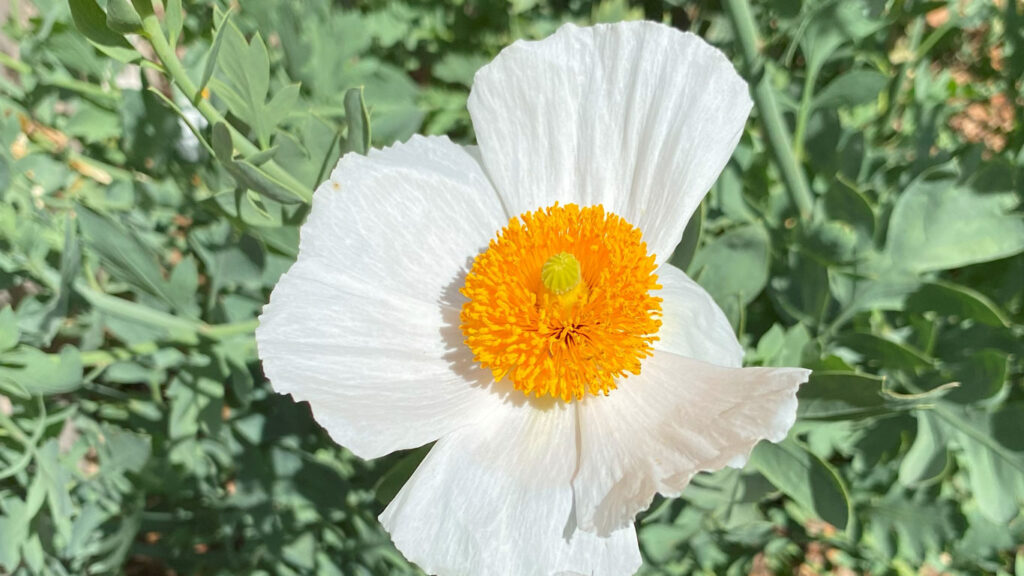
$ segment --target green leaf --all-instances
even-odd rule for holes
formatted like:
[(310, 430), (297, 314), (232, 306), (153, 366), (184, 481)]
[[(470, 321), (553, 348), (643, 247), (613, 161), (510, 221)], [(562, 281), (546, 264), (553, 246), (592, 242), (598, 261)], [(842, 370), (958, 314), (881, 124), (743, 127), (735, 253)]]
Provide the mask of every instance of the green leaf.
[(71, 212), (64, 218), (64, 243), (60, 261), (60, 282), (57, 288), (57, 292), (46, 306), (47, 312), (40, 324), (42, 342), (48, 346), (56, 335), (67, 315), (74, 282), (81, 264), (81, 254), (78, 235)]
[(106, 474), (128, 472), (139, 473), (151, 457), (151, 443), (149, 437), (141, 435), (113, 426), (104, 426), (103, 431), (104, 444), (101, 451), (101, 464)]
[(811, 375), (808, 382), (801, 386), (798, 392), (798, 414), (800, 419), (813, 420), (851, 420), (869, 418), (903, 410), (926, 407), (932, 404), (949, 391), (950, 387), (941, 387), (923, 394), (911, 395), (896, 395), (886, 390), (883, 378), (870, 375), (851, 372), (815, 370)]
[(178, 40), (183, 28), (183, 19), (182, 0), (168, 0), (165, 2), (164, 17), (168, 31), (169, 43), (174, 48), (177, 44)]
[[(75, 114), (69, 120), (64, 129), (64, 133), (80, 138), (85, 142), (92, 144), (101, 144), (118, 138), (122, 132), (122, 126), (116, 111), (109, 109), (105, 106), (97, 106), (84, 99), (76, 106)], [(112, 100), (110, 106), (117, 106)]]
[(917, 564), (922, 564), (925, 556), (931, 553), (937, 553), (944, 548), (944, 543), (963, 534), (962, 527), (957, 525), (955, 507), (949, 500), (922, 499), (910, 500), (904, 495), (905, 489), (900, 488), (892, 491), (876, 503), (868, 504), (864, 510), (869, 532), (875, 542), (884, 543), (894, 534), (898, 542), (900, 555)]
[(167, 459), (193, 470), (200, 466), (204, 466), (206, 457), (196, 440), (196, 435), (200, 433), (202, 426), (214, 427), (220, 423), (221, 402), (223, 398), (223, 388), (220, 384), (202, 376), (197, 377), (190, 373), (182, 373), (172, 379), (166, 393), (170, 401), (170, 413), (168, 417), (168, 437), (174, 442), (174, 446), (166, 455)]
[(184, 311), (188, 309), (192, 295), (183, 295), (175, 293), (164, 278), (156, 257), (139, 239), (136, 235), (111, 219), (83, 206), (79, 206), (76, 212), (87, 247), (96, 253), (115, 278), (127, 282), (137, 289), (163, 300), (175, 310)]
[(846, 529), (851, 513), (851, 506), (844, 483), (833, 468), (792, 440), (786, 440), (780, 443), (761, 442), (755, 447), (750, 460), (751, 464), (775, 486), (807, 511), (841, 530)]
[(24, 503), (17, 497), (4, 495), (0, 500), (3, 513), (0, 517), (0, 531), (4, 536), (0, 541), (0, 566), (7, 567), (18, 566), (21, 560), (21, 550), (30, 533), (32, 520)]
[[(968, 441), (988, 452), (990, 457), (1016, 469), (1019, 477), (1024, 470), (1024, 451), (1020, 451), (1021, 440), (1007, 440), (1001, 433), (998, 419), (989, 414), (969, 409), (953, 404), (943, 402), (936, 406), (935, 411), (948, 425), (950, 429), (959, 433), (964, 441)], [(1009, 414), (1022, 414), (1021, 410), (1009, 411)], [(1019, 431), (1014, 435), (1019, 435)]]
[(845, 106), (850, 107), (874, 102), (885, 88), (889, 81), (888, 77), (874, 70), (862, 69), (850, 71), (836, 78), (817, 94), (813, 101), (813, 106), (832, 109)]
[(387, 470), (377, 482), (374, 488), (377, 501), (385, 505), (391, 502), (429, 452), (432, 445), (428, 445), (410, 451)]
[(73, 513), (73, 504), (71, 498), (72, 478), (60, 461), (58, 443), (57, 439), (51, 439), (36, 451), (36, 461), (39, 472), (44, 478), (51, 517), (60, 534), (66, 539), (70, 539), (72, 529), (71, 520)]
[(992, 521), (999, 524), (1005, 524), (1019, 514), (1024, 497), (1024, 477), (995, 452), (984, 443), (979, 442), (970, 436), (961, 433), (958, 438), (963, 450), (961, 456), (963, 465), (967, 472), (971, 491), (983, 514)]
[(304, 202), (304, 198), (273, 177), (266, 173), (260, 168), (245, 160), (238, 160), (234, 162), (235, 171), (231, 172), (233, 176), (240, 176), (242, 184), (258, 193), (284, 204), (296, 204)]
[(6, 157), (0, 154), (0, 199), (3, 199), (5, 193), (8, 189), (10, 182), (10, 164)]
[(804, 35), (800, 39), (800, 44), (806, 60), (808, 73), (815, 75), (825, 62), (836, 55), (837, 48), (848, 42), (856, 42), (881, 27), (886, 23), (864, 17), (868, 10), (864, 0), (844, 0), (840, 1), (814, 2), (805, 4), (809, 9), (806, 19)]
[(108, 328), (114, 323), (121, 323), (135, 329), (156, 332), (151, 338), (164, 339), (190, 344), (197, 344), (200, 325), (195, 321), (146, 306), (132, 301), (89, 289), (81, 283), (76, 283), (75, 288), (93, 307), (104, 314)]
[(107, 5), (106, 24), (112, 30), (123, 34), (140, 32), (142, 26), (141, 19), (132, 4), (127, 0), (108, 0)]
[(1009, 327), (1010, 321), (1003, 311), (985, 295), (971, 288), (940, 280), (923, 284), (915, 293), (909, 296), (906, 303), (906, 311), (912, 313), (921, 313), (927, 311), (933, 311), (945, 316), (953, 316), (963, 320), (970, 319), (991, 326)]
[(950, 179), (916, 181), (898, 198), (890, 220), (886, 250), (896, 265), (917, 273), (955, 268), (1005, 257), (1024, 251), (1024, 219), (1009, 212), (1020, 203), (1013, 193), (978, 194)]
[(829, 188), (822, 198), (819, 207), (818, 218), (808, 229), (805, 247), (830, 264), (835, 264), (851, 262), (866, 256), (874, 249), (873, 237), (876, 225), (875, 218), (870, 202), (857, 190), (840, 182), (835, 182)]
[(461, 84), (467, 88), (471, 87), (475, 73), (490, 61), (484, 54), (467, 54), (451, 52), (446, 52), (433, 68), (433, 75), (438, 79), (444, 82)]
[(877, 363), (882, 367), (910, 372), (933, 365), (935, 361), (924, 353), (906, 344), (868, 333), (846, 333), (836, 339), (836, 343), (856, 351), (864, 355), (866, 361)]
[(363, 97), (363, 87), (350, 89), (346, 92), (344, 100), (346, 121), (348, 129), (348, 146), (349, 150), (365, 155), (371, 147), (371, 132), (369, 115), (366, 109)]
[[(326, 179), (346, 147), (342, 139), (342, 130), (340, 126), (335, 126), (316, 115), (311, 114), (296, 126), (298, 132), (296, 137), (279, 131), (274, 144), (279, 146), (279, 151), (275, 156), (275, 161), (284, 166), (288, 166), (292, 175), (312, 190)], [(338, 115), (343, 116), (343, 110), (338, 109)]]
[(994, 440), (1002, 447), (1011, 452), (1024, 453), (1024, 434), (1020, 434), (1020, 425), (1024, 420), (1024, 403), (1008, 403), (991, 415), (991, 433)]
[(66, 552), (73, 557), (87, 554), (88, 543), (110, 516), (100, 506), (93, 502), (88, 502), (84, 506), (72, 525), (72, 534)]
[(142, 57), (122, 35), (112, 30), (107, 24), (107, 16), (94, 0), (69, 0), (69, 5), (75, 25), (82, 34), (94, 45), (105, 53), (122, 62), (132, 62)]
[(38, 394), (45, 395), (70, 392), (80, 388), (83, 380), (83, 368), (79, 351), (73, 346), (66, 346), (57, 354), (48, 354), (37, 349), (29, 347), (22, 347), (0, 354), (0, 380), (13, 384), (29, 394)]
[(41, 537), (38, 533), (30, 536), (28, 540), (24, 545), (22, 549), (22, 556), (25, 566), (33, 572), (37, 574), (44, 572), (47, 555), (42, 546)]
[(764, 228), (756, 223), (735, 228), (711, 240), (696, 253), (690, 268), (691, 274), (713, 297), (722, 308), (734, 326), (738, 325), (742, 309), (764, 289), (768, 279), (769, 253), (769, 238)]
[(0, 312), (0, 352), (5, 352), (13, 348), (18, 344), (20, 337), (20, 330), (18, 326), (18, 322), (12, 306), (6, 305)]
[(948, 462), (947, 446), (948, 438), (938, 418), (929, 411), (920, 411), (916, 413), (917, 423), (917, 433), (914, 442), (901, 461), (898, 476), (900, 483), (910, 488), (930, 481), (941, 474), (947, 466)]
[(690, 541), (701, 532), (699, 523), (692, 526), (682, 526), (670, 524), (653, 523), (644, 527), (639, 533), (639, 540), (646, 557), (659, 564), (666, 564), (679, 555), (679, 547)]
[[(197, 87), (196, 94), (192, 95), (192, 103), (196, 105), (202, 97), (202, 93), (212, 77), (219, 59), (219, 54), (227, 31), (234, 28), (228, 24), (233, 11), (229, 10), (224, 12), (215, 28), (214, 38), (209, 51), (206, 56), (206, 59), (201, 77)], [(215, 15), (220, 13), (220, 8), (215, 6), (214, 10)]]
[(251, 127), (261, 145), (267, 147), (271, 131), (266, 111), (269, 86), (270, 63), (267, 48), (259, 32), (247, 43), (240, 30), (230, 22), (225, 22), (226, 34), (217, 57), (217, 69), (221, 74), (215, 74), (211, 82), (215, 93), (226, 102), (232, 113)]
[(256, 166), (259, 166), (274, 158), (278, 150), (278, 146), (273, 146), (267, 149), (263, 150), (245, 158), (247, 162)]
[(692, 215), (687, 224), (680, 242), (670, 258), (669, 262), (681, 270), (687, 270), (692, 262), (694, 256), (701, 239), (705, 209), (703, 201)]
[(207, 270), (218, 270), (219, 274), (211, 277), (210, 293), (215, 297), (222, 286), (242, 285), (259, 287), (262, 283), (262, 277), (266, 263), (266, 256), (260, 244), (248, 235), (238, 238), (232, 237), (230, 227), (227, 222), (221, 220), (221, 224), (195, 230), (190, 236), (190, 243)]
[(316, 564), (316, 558), (315, 554), (317, 546), (317, 542), (312, 533), (306, 532), (286, 544), (282, 549), (282, 558), (287, 561), (289, 565), (294, 566), (300, 570), (300, 573), (311, 573), (315, 572)]
[(758, 342), (755, 355), (760, 364), (766, 366), (798, 366), (802, 364), (802, 355), (804, 347), (810, 342), (811, 338), (806, 328), (801, 324), (797, 324), (788, 329), (784, 329), (778, 324), (774, 324), (761, 338)]
[(267, 129), (272, 131), (286, 119), (289, 115), (297, 112), (301, 112), (297, 105), (299, 101), (301, 88), (300, 84), (290, 84), (278, 90), (277, 91), (266, 106), (264, 112), (267, 116), (266, 121)]
[(181, 312), (187, 316), (197, 318), (199, 314), (199, 306), (195, 299), (199, 289), (199, 279), (198, 268), (194, 257), (190, 255), (183, 259), (176, 265), (169, 278), (169, 291), (175, 301), (185, 303)]
[(906, 297), (920, 286), (920, 280), (914, 275), (893, 265), (883, 254), (860, 264), (849, 273), (829, 270), (829, 283), (832, 294), (839, 303), (842, 311), (833, 322), (833, 326), (841, 326), (859, 312), (870, 310), (903, 310)]
[(226, 165), (233, 163), (234, 148), (231, 134), (226, 124), (222, 122), (218, 122), (212, 127), (211, 145), (218, 160)]
[(131, 0), (132, 4), (142, 18), (153, 14), (153, 0)]
[(953, 379), (959, 382), (960, 386), (948, 394), (946, 399), (953, 402), (964, 403), (972, 403), (988, 399), (998, 394), (1009, 381), (1010, 367), (1010, 357), (1004, 352), (992, 349), (984, 349), (972, 352), (969, 356), (956, 362), (951, 363), (949, 367)]
[(233, 150), (231, 133), (224, 123), (218, 122), (213, 128), (211, 143), (218, 160), (222, 163), (239, 185), (284, 204), (294, 204), (303, 202), (305, 198), (265, 172), (256, 165), (246, 160), (232, 160)]
[(769, 287), (769, 294), (777, 308), (792, 319), (810, 326), (818, 326), (823, 322), (833, 307), (830, 292), (828, 268), (817, 258), (808, 253), (794, 250), (787, 255), (788, 265), (782, 272), (772, 278)]

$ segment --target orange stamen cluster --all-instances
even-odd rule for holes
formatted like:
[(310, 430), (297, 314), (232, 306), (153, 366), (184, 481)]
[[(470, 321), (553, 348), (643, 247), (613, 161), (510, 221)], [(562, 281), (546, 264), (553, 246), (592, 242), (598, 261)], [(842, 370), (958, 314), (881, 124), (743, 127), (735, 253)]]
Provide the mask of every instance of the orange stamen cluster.
[[(640, 373), (642, 359), (651, 355), (660, 323), (661, 299), (650, 294), (658, 288), (654, 255), (648, 255), (639, 230), (615, 214), (606, 213), (602, 206), (557, 205), (513, 218), (475, 261), (461, 293), (468, 298), (461, 311), (461, 331), (477, 362), (491, 370), (496, 380), (509, 378), (516, 389), (533, 396), (549, 395), (567, 402), (591, 394), (606, 394), (616, 388), (616, 379)], [(565, 262), (570, 256), (578, 260), (580, 283), (568, 294), (553, 290), (542, 281), (542, 269), (547, 261)]]

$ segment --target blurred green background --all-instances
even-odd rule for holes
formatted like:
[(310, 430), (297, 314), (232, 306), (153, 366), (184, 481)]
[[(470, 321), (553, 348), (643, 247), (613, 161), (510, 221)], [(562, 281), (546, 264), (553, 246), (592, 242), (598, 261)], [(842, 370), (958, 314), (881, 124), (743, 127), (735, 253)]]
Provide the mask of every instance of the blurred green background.
[(294, 258), (310, 192), (343, 153), (387, 144), (420, 132), (474, 141), (465, 102), (475, 71), (515, 38), (542, 38), (568, 20), (582, 24), (648, 18), (698, 33), (728, 54), (752, 85), (756, 106), (740, 146), (672, 258), (715, 296), (741, 337), (750, 365), (804, 365), (816, 371), (801, 391), (800, 420), (785, 444), (760, 446), (746, 470), (700, 475), (678, 500), (660, 500), (637, 521), (646, 574), (1024, 574), (1024, 244), (1021, 76), (1024, 71), (1024, 12), (1016, 0), (707, 0), (587, 1), (565, 0), (350, 2), (277, 0), (201, 3), (184, 0), (10, 0), (0, 7), (0, 574), (414, 574), (374, 519), (411, 471), (422, 450), (365, 463), (331, 443), (304, 406), (274, 394), (262, 377), (252, 336), (256, 316), (278, 277)]

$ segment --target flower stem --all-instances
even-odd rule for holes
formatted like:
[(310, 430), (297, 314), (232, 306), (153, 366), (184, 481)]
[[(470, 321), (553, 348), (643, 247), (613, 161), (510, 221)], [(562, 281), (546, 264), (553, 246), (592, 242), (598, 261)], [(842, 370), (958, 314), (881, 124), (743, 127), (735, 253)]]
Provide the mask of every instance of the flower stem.
[[(216, 108), (207, 99), (197, 96), (199, 90), (189, 76), (164, 35), (158, 18), (153, 13), (142, 18), (143, 33), (150, 43), (157, 57), (163, 65), (168, 76), (189, 101), (195, 102), (196, 108), (211, 125), (222, 123), (228, 127), (233, 146), (244, 156), (249, 156), (260, 152), (260, 148), (255, 145), (230, 124)], [(310, 203), (313, 191), (300, 182), (273, 160), (267, 160), (260, 168), (302, 199), (306, 203)]]
[(770, 70), (767, 63), (761, 64), (761, 56), (758, 49), (758, 36), (753, 17), (747, 0), (723, 0), (723, 6), (733, 26), (742, 50), (748, 76), (751, 80), (753, 85), (752, 95), (760, 115), (769, 145), (793, 203), (796, 207), (802, 220), (808, 220), (811, 214), (813, 202), (809, 186), (806, 177), (793, 152), (792, 139), (784, 120), (773, 90), (770, 84)]

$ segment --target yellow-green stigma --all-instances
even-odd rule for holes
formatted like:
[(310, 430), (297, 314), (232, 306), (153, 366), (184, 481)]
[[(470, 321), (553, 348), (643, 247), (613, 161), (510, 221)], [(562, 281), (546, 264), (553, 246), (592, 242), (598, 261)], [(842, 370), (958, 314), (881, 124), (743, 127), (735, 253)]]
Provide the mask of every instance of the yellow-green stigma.
[(562, 252), (550, 257), (543, 265), (541, 271), (541, 282), (544, 287), (556, 295), (563, 295), (577, 287), (581, 281), (581, 270), (579, 261), (571, 254), (567, 252)]

